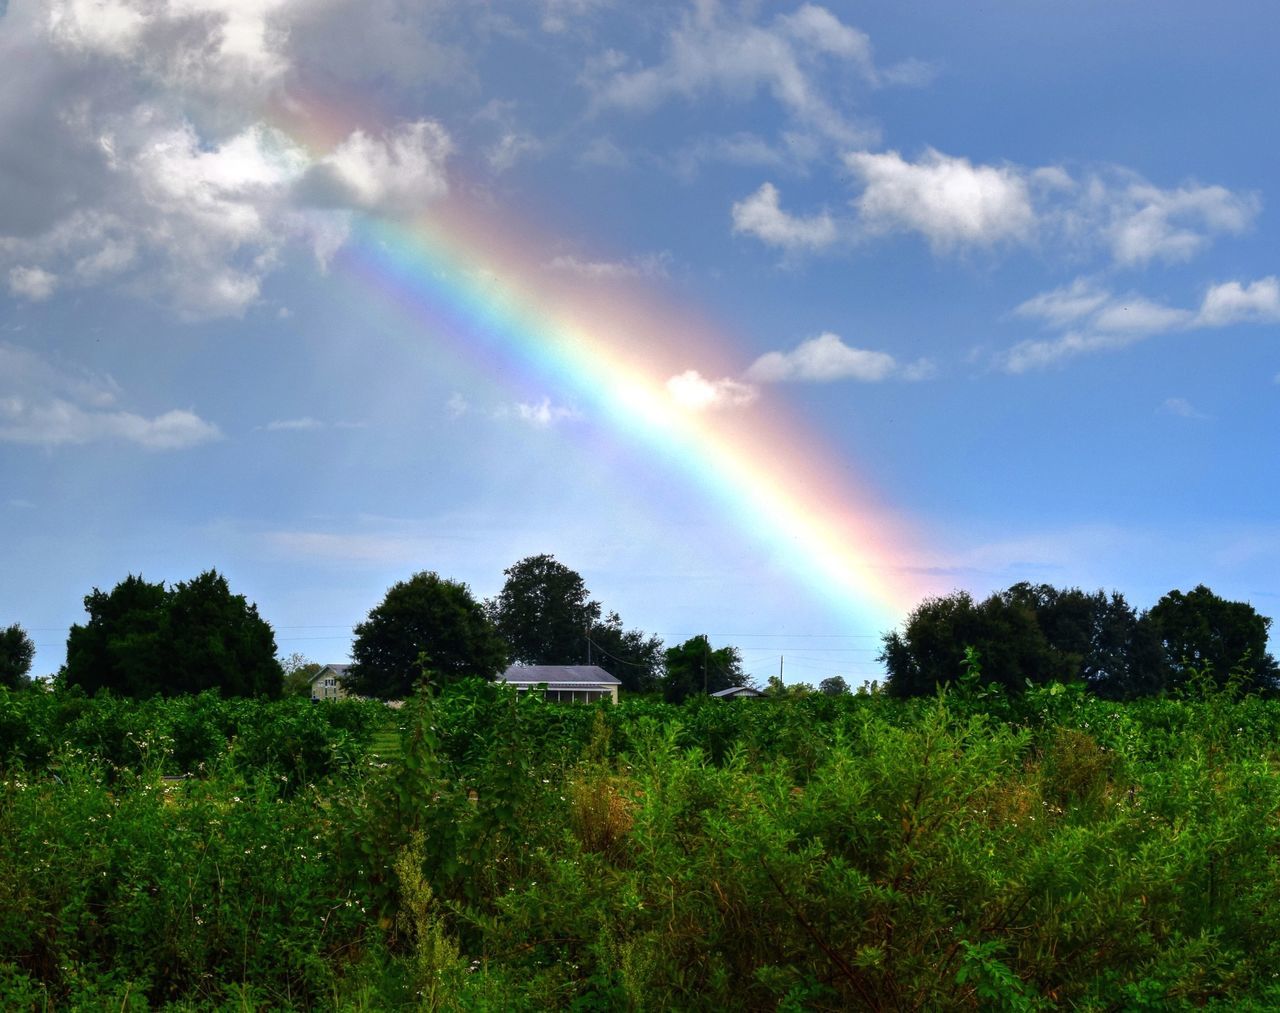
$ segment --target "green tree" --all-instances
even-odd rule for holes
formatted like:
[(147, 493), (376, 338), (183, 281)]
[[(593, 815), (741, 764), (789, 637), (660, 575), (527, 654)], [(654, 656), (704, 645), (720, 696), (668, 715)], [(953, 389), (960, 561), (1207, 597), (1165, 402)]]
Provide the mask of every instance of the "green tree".
[(407, 697), (425, 669), (435, 681), (446, 683), (474, 675), (488, 680), (503, 670), (508, 662), (508, 646), (466, 584), (442, 578), (433, 572), (421, 572), (389, 588), (383, 600), (354, 631), (355, 635), (347, 684), (355, 693), (387, 699)]
[(736, 686), (750, 685), (742, 669), (740, 654), (736, 647), (728, 646), (712, 650), (707, 635), (699, 635), (665, 651), (662, 684), (665, 700), (678, 704), (691, 695), (704, 693), (708, 694)]
[(661, 679), (663, 652), (663, 642), (655, 635), (649, 635), (638, 629), (625, 630), (618, 612), (610, 612), (603, 621), (592, 627), (590, 661), (620, 680), (622, 690), (633, 693), (650, 691), (657, 687)]
[(102, 689), (137, 698), (215, 690), (225, 696), (279, 696), (281, 679), (272, 629), (242, 595), (232, 595), (225, 577), (212, 570), (170, 588), (130, 575), (108, 593), (95, 588), (84, 600), (89, 622), (71, 627), (62, 681), (94, 693)]
[(1078, 588), (1059, 589), (1046, 584), (1033, 585), (1023, 581), (1000, 594), (1006, 601), (1032, 610), (1049, 646), (1059, 654), (1071, 677), (1083, 680), (1091, 690), (1101, 696), (1116, 699), (1147, 695), (1161, 689), (1166, 679), (1161, 650), (1150, 629), (1119, 592), (1085, 592)]
[(34, 659), (35, 644), (20, 625), (14, 624), (0, 632), (0, 686), (12, 689), (20, 688), (28, 684), (28, 676)]
[(324, 667), (320, 664), (313, 661), (300, 652), (292, 652), (280, 661), (283, 678), (282, 693), (287, 696), (310, 696), (310, 679)]
[(130, 697), (151, 697), (162, 693), (172, 685), (173, 674), (167, 652), (168, 624), (168, 593), (163, 583), (150, 583), (132, 573), (107, 593), (95, 587), (83, 601), (90, 620), (83, 626), (73, 624), (68, 635), (66, 660), (61, 677), (66, 685), (80, 687), (92, 695), (103, 688)]
[(850, 688), (846, 680), (841, 676), (831, 676), (820, 681), (818, 689), (822, 694), (834, 696), (845, 695), (850, 693)]
[(977, 604), (965, 590), (925, 601), (910, 614), (902, 630), (885, 634), (879, 659), (887, 666), (887, 691), (896, 696), (927, 695), (959, 678), (967, 646), (977, 649), (982, 658), (983, 679), (1011, 690), (1021, 690), (1027, 680), (1037, 683), (1070, 679), (1080, 660), (1051, 647), (1040, 627), (1034, 609), (1026, 603), (996, 594)]
[(507, 580), (497, 598), (486, 605), (495, 626), (509, 644), (512, 660), (525, 664), (569, 665), (586, 663), (588, 633), (598, 624), (601, 614), (601, 604), (591, 599), (581, 576), (548, 554), (526, 557), (504, 571)]
[(1145, 615), (1155, 636), (1163, 646), (1172, 684), (1180, 684), (1192, 669), (1210, 668), (1218, 682), (1225, 682), (1234, 670), (1243, 674), (1249, 689), (1272, 691), (1280, 684), (1280, 676), (1275, 659), (1267, 650), (1268, 633), (1272, 620), (1260, 614), (1249, 603), (1228, 601), (1215, 594), (1205, 585), (1199, 585), (1190, 592), (1170, 591)]
[(280, 697), (282, 689), (282, 672), (276, 657), (276, 644), (271, 626), (259, 616), (256, 605), (231, 592), (225, 577), (211, 569), (189, 581), (176, 583), (168, 596), (168, 651), (174, 673), (181, 685), (180, 692), (199, 692), (212, 688), (225, 696), (251, 696)]

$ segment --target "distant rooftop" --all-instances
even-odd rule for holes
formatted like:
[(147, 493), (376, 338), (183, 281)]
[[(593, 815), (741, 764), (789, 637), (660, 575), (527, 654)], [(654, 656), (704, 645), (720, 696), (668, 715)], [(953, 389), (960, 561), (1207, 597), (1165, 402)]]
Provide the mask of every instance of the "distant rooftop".
[(512, 665), (499, 677), (508, 683), (533, 685), (544, 683), (550, 685), (620, 685), (620, 681), (598, 666), (592, 665), (573, 665), (567, 666), (545, 665)]

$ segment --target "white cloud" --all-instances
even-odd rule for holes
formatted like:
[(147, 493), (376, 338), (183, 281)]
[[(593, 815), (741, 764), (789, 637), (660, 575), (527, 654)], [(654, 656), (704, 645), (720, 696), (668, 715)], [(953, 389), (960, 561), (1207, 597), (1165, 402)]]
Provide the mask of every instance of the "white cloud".
[(845, 155), (845, 164), (863, 188), (854, 202), (862, 228), (871, 235), (899, 231), (915, 231), (927, 238), (935, 251), (946, 251), (962, 245), (990, 246), (1003, 242), (1027, 242), (1034, 236), (1037, 220), (1024, 174), (1014, 167), (974, 166), (967, 159), (951, 157), (929, 149), (917, 163), (906, 162), (895, 150), (885, 153), (853, 152)]
[(499, 408), (495, 413), (496, 419), (513, 418), (538, 428), (546, 428), (561, 421), (577, 419), (582, 416), (577, 410), (566, 406), (553, 404), (548, 397), (544, 397), (538, 402), (522, 402)]
[(798, 125), (843, 144), (865, 143), (868, 131), (850, 122), (827, 98), (817, 81), (820, 65), (848, 66), (870, 85), (876, 80), (869, 41), (863, 33), (842, 23), (826, 9), (809, 3), (763, 27), (727, 11), (715, 0), (702, 0), (671, 34), (661, 63), (637, 69), (626, 68), (625, 59), (614, 53), (605, 54), (588, 67), (586, 75), (599, 105), (645, 111), (674, 98), (695, 99), (711, 94), (735, 101), (750, 101), (763, 91), (790, 113)]
[(325, 424), (317, 419), (308, 416), (293, 419), (273, 420), (264, 427), (269, 432), (282, 431), (311, 431), (325, 428)]
[(1127, 335), (1069, 332), (1060, 337), (1051, 339), (1036, 339), (1020, 342), (1001, 356), (1001, 363), (1007, 372), (1017, 374), (1043, 368), (1069, 358), (1100, 351), (1122, 348), (1142, 340), (1145, 335), (1131, 333)]
[(558, 34), (568, 31), (573, 22), (586, 17), (602, 9), (612, 6), (613, 0), (543, 0), (543, 16), (541, 22), (542, 29), (549, 33)]
[(1015, 311), (1018, 315), (1041, 318), (1055, 326), (1065, 326), (1089, 316), (1108, 303), (1111, 297), (1110, 293), (1095, 286), (1085, 278), (1077, 278), (1070, 285), (1039, 294), (1018, 306)]
[(1212, 286), (1204, 296), (1197, 320), (1203, 326), (1225, 326), (1241, 322), (1267, 322), (1280, 320), (1280, 280), (1275, 276), (1268, 276), (1246, 285), (1233, 281)]
[(446, 194), (448, 186), (445, 164), (453, 149), (453, 142), (443, 127), (433, 121), (417, 120), (375, 137), (357, 129), (311, 169), (304, 184), (304, 192), (321, 200), (378, 211), (395, 212), (415, 212)]
[(837, 238), (837, 230), (834, 222), (826, 213), (808, 218), (794, 217), (781, 209), (778, 190), (770, 183), (766, 182), (754, 193), (732, 207), (733, 232), (753, 235), (767, 243), (791, 251), (806, 249), (817, 250), (831, 245)]
[(10, 270), (8, 278), (9, 289), (15, 295), (33, 301), (43, 301), (51, 296), (57, 286), (57, 277), (39, 267), (16, 266)]
[(548, 261), (546, 266), (551, 270), (597, 280), (620, 280), (636, 278), (663, 278), (667, 276), (671, 254), (665, 252), (657, 254), (647, 254), (620, 261), (603, 261), (585, 260), (572, 255), (559, 255)]
[(120, 440), (155, 450), (181, 449), (222, 438), (217, 427), (188, 410), (171, 410), (151, 418), (115, 407), (120, 388), (109, 378), (57, 367), (32, 352), (14, 345), (0, 344), (0, 441), (33, 445), (51, 446)]
[[(893, 357), (887, 353), (855, 348), (846, 345), (838, 335), (828, 332), (803, 342), (789, 352), (770, 352), (758, 358), (747, 371), (747, 377), (753, 381), (766, 383), (790, 381), (827, 382), (846, 379), (873, 382), (884, 380), (898, 368)], [(929, 367), (916, 363), (911, 378), (922, 378)]]
[(1197, 410), (1186, 398), (1172, 397), (1167, 399), (1162, 403), (1161, 410), (1165, 413), (1188, 419), (1206, 420), (1210, 417)]
[(454, 391), (450, 396), (446, 403), (446, 410), (450, 418), (457, 419), (468, 413), (470, 406), (465, 397), (459, 392)]
[(1160, 189), (1140, 179), (1123, 186), (1109, 188), (1103, 197), (1111, 223), (1104, 227), (1116, 263), (1127, 266), (1140, 266), (1157, 259), (1168, 262), (1186, 261), (1207, 246), (1216, 234), (1241, 234), (1250, 226), (1260, 207), (1256, 196), (1236, 194), (1220, 186), (1190, 185), (1175, 189)]
[(1264, 322), (1280, 320), (1280, 283), (1274, 275), (1244, 285), (1235, 280), (1210, 287), (1198, 310), (1171, 307), (1136, 294), (1116, 296), (1084, 279), (1077, 279), (1070, 285), (1038, 295), (1015, 308), (1017, 315), (1040, 318), (1050, 326), (1068, 330), (1059, 337), (1023, 341), (1000, 356), (1000, 363), (1007, 372), (1020, 373), (1081, 355), (1126, 347), (1164, 333), (1220, 327), (1243, 322)]
[(698, 371), (691, 369), (667, 379), (666, 387), (674, 402), (684, 409), (696, 411), (724, 408), (740, 407), (753, 403), (758, 393), (754, 386), (731, 378), (712, 380), (703, 377)]

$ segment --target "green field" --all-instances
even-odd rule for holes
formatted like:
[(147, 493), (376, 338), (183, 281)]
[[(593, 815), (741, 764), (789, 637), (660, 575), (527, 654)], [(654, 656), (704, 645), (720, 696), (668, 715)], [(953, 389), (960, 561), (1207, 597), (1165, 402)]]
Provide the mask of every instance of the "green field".
[(907, 701), (871, 694), (675, 704), (633, 698), (616, 707), (553, 706), (483, 683), (466, 683), (390, 716), (380, 703), (222, 700), (213, 695), (135, 702), (67, 693), (0, 693), (0, 1006), (7, 1009), (1047, 1009), (1268, 1009), (1280, 1006), (1280, 704), (1199, 683), (1183, 695), (1116, 704), (1055, 683), (1013, 697), (973, 681), (944, 695)]

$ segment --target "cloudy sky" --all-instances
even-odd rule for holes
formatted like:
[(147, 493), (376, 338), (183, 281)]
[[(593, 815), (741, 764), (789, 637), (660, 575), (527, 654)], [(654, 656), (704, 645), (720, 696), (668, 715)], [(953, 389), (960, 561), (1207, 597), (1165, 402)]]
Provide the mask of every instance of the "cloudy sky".
[[(38, 642), (37, 674), (55, 671), (85, 594), (134, 573), (175, 582), (216, 566), (274, 624), (281, 650), (339, 662), (357, 623), (393, 582), (429, 568), (492, 596), (516, 559), (547, 551), (579, 571), (604, 607), (671, 642), (702, 632), (741, 649), (752, 673), (802, 679), (875, 677), (878, 636), (922, 594), (999, 589), (1021, 579), (1121, 591), (1139, 608), (1196, 582), (1279, 615), (1280, 262), (1277, 21), (1269, 2), (1112, 2), (624, 3), (611, 0), (0, 0), (0, 623), (21, 622)], [(839, 545), (804, 540), (811, 520), (845, 512), (866, 522)], [(562, 348), (558, 324), (597, 320)], [(476, 308), (477, 277), (504, 311)], [(839, 586), (844, 564), (874, 576)]]

